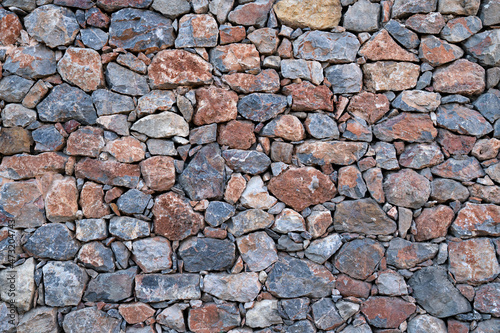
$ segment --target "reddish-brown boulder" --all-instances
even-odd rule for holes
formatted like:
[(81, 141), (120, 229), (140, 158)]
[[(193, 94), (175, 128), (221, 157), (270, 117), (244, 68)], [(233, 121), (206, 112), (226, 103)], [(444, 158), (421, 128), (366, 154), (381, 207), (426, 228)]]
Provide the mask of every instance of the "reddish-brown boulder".
[(37, 155), (31, 155), (23, 154), (12, 156), (7, 156), (3, 158), (0, 167), (0, 176), (9, 179), (17, 180), (31, 178), (42, 175), (47, 172), (64, 172), (66, 163), (68, 161), (68, 157), (63, 155), (52, 152), (48, 152)]
[(454, 211), (449, 207), (444, 205), (440, 205), (435, 207), (429, 208), (425, 208), (419, 216), (415, 220), (416, 228), (415, 241), (424, 241), (446, 236), (448, 229), (452, 222), (454, 217)]
[(17, 15), (2, 8), (0, 11), (0, 44), (7, 45), (15, 43), (20, 36), (21, 32), (23, 28), (20, 20)]
[(83, 214), (86, 218), (100, 218), (106, 215), (110, 214), (109, 206), (105, 204), (103, 200), (104, 196), (103, 186), (92, 182), (86, 182), (81, 190), (79, 202), (82, 208)]
[(130, 188), (135, 188), (139, 181), (140, 175), (140, 169), (138, 165), (121, 163), (109, 160), (105, 161), (87, 158), (78, 162), (75, 167), (75, 174), (77, 178), (85, 178), (99, 183), (116, 186), (122, 186)]
[(256, 142), (256, 138), (254, 132), (254, 126), (252, 122), (233, 120), (225, 124), (219, 125), (218, 135), (217, 142), (221, 145), (226, 145), (230, 148), (235, 149), (248, 149)]
[(215, 87), (214, 85), (207, 88), (201, 88), (196, 91), (197, 107), (193, 119), (194, 124), (198, 126), (208, 124), (225, 122), (236, 119), (237, 115), (237, 109), (238, 95), (233, 91)]
[(273, 69), (268, 69), (260, 72), (259, 74), (255, 75), (244, 73), (236, 73), (225, 75), (222, 78), (224, 82), (237, 92), (246, 94), (250, 93), (259, 92), (275, 93), (279, 91), (280, 87), (280, 78), (278, 73)]
[(377, 296), (375, 297), (371, 297), (361, 304), (361, 311), (366, 317), (371, 325), (380, 328), (396, 328), (411, 315), (415, 312), (416, 308), (415, 304), (403, 300), (399, 298), (391, 297), (385, 297)]
[(175, 183), (175, 170), (174, 159), (170, 157), (164, 156), (155, 156), (141, 162), (140, 165), (142, 174), (144, 178), (146, 185), (151, 189), (157, 191), (166, 191), (170, 189)]
[(333, 94), (329, 88), (323, 85), (316, 86), (307, 81), (302, 81), (304, 82), (289, 85), (283, 88), (283, 93), (286, 95), (291, 95), (293, 101), (292, 106), (292, 110), (299, 111), (311, 111), (318, 110), (333, 111)]
[(129, 163), (137, 162), (143, 160), (145, 156), (145, 150), (143, 146), (140, 141), (130, 136), (126, 136), (116, 140), (111, 141), (106, 145), (106, 149), (118, 162)]
[(71, 177), (63, 177), (62, 175), (56, 174), (46, 194), (44, 202), (45, 202), (45, 210), (47, 219), (53, 222), (64, 222), (74, 220), (77, 218), (76, 214), (78, 210), (78, 190), (77, 190), (75, 178)]
[(438, 133), (436, 128), (435, 128), (430, 116), (427, 114), (419, 114), (404, 112), (399, 115), (378, 124), (373, 127), (373, 134), (380, 140), (386, 141), (401, 140), (409, 142), (432, 142)]
[(379, 32), (375, 34), (372, 38), (361, 47), (359, 54), (365, 57), (370, 60), (376, 61), (383, 60), (405, 61), (418, 62), (418, 57), (398, 45), (385, 29), (384, 29)]
[(485, 90), (485, 69), (479, 65), (471, 62), (465, 59), (460, 59), (450, 64), (437, 69), (434, 73), (433, 78), (433, 87), (435, 91), (445, 93), (457, 94), (474, 95), (479, 94)]
[(348, 106), (347, 111), (356, 116), (366, 120), (369, 124), (373, 124), (379, 120), (389, 111), (390, 107), (390, 103), (387, 97), (383, 94), (376, 94), (368, 92), (362, 92), (352, 97)]
[(155, 310), (147, 304), (138, 302), (136, 303), (121, 304), (118, 309), (120, 314), (124, 318), (127, 323), (131, 324), (135, 324), (140, 323), (146, 320), (151, 317), (155, 314)]
[(67, 141), (66, 153), (69, 155), (77, 155), (93, 157), (97, 157), (102, 149), (105, 145), (104, 137), (104, 133), (103, 129), (95, 127), (87, 126), (81, 128), (70, 134), (70, 135)]
[(65, 54), (58, 63), (58, 71), (63, 80), (77, 86), (86, 92), (93, 91), (104, 85), (104, 76), (101, 62), (101, 58), (98, 52), (94, 50), (85, 48), (77, 48), (71, 47), (67, 49)]

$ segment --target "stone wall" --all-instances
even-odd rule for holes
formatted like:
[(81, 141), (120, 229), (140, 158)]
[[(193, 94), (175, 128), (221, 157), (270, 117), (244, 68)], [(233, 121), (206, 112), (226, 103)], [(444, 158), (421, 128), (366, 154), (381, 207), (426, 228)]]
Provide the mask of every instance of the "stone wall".
[(340, 332), (346, 333), (387, 332), (500, 332), (500, 90), (500, 0), (492, 0), (34, 0), (2, 0), (0, 11), (0, 158), (0, 332), (126, 332), (130, 333), (193, 332)]

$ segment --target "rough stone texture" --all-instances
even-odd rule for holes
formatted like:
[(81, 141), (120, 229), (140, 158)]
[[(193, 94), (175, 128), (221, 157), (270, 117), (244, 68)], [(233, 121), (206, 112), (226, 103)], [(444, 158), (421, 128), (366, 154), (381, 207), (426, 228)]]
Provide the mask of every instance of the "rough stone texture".
[(364, 239), (362, 240), (355, 240), (344, 245), (339, 251), (335, 257), (334, 263), (336, 268), (342, 272), (352, 277), (352, 278), (364, 280), (375, 271), (375, 269), (384, 255), (384, 248), (378, 243), (370, 239)]
[(449, 130), (460, 134), (480, 137), (492, 131), (494, 129), (485, 118), (478, 112), (460, 105), (451, 103), (453, 104), (446, 104), (440, 107), (439, 108), (437, 114), (437, 123), (441, 126)]
[(361, 311), (367, 318), (369, 323), (376, 327), (383, 328), (396, 328), (412, 314), (416, 311), (416, 306), (413, 304), (396, 298), (382, 297), (370, 297), (367, 301), (363, 302), (361, 307)]
[(368, 147), (367, 143), (359, 142), (333, 141), (306, 141), (306, 142), (298, 146), (296, 150), (297, 156), (301, 162), (307, 165), (323, 165), (327, 164), (348, 165), (357, 161), (365, 154)]
[(50, 49), (40, 44), (33, 46), (20, 47), (16, 48), (11, 52), (3, 65), (4, 69), (12, 73), (26, 78), (37, 79), (45, 77), (56, 73), (56, 64), (55, 53)]
[(283, 93), (288, 96), (292, 96), (293, 103), (292, 106), (292, 110), (299, 111), (311, 111), (316, 110), (333, 111), (333, 93), (324, 85), (317, 86), (305, 81), (301, 83), (288, 85), (283, 88)]
[(198, 308), (195, 308), (189, 311), (188, 321), (189, 327), (193, 332), (198, 332), (227, 331), (238, 326), (241, 321), (238, 309), (236, 305), (228, 303), (218, 304), (210, 303)]
[(382, 91), (389, 90), (400, 91), (413, 88), (417, 85), (417, 81), (419, 74), (419, 66), (406, 62), (379, 61), (381, 62), (370, 63), (363, 66), (363, 71), (364, 83), (369, 91)]
[(37, 230), (28, 240), (24, 245), (24, 249), (29, 253), (38, 258), (44, 258), (58, 260), (69, 260), (74, 258), (80, 246), (80, 243), (72, 238), (69, 230), (64, 225), (57, 223), (52, 224), (47, 224), (37, 229)]
[(237, 113), (237, 109), (238, 95), (232, 91), (211, 86), (208, 88), (201, 88), (196, 91), (197, 107), (192, 121), (198, 126), (208, 124), (225, 122), (236, 119)]
[(435, 238), (442, 237), (446, 236), (448, 229), (452, 222), (454, 217), (454, 213), (452, 209), (444, 205), (440, 205), (435, 207), (429, 208), (425, 208), (422, 212), (415, 220), (416, 227), (417, 231), (415, 236), (415, 240), (420, 241), (430, 240)]
[(412, 170), (408, 169), (404, 169), (396, 173), (390, 174), (384, 181), (384, 191), (388, 202), (400, 206), (416, 209), (422, 207), (429, 197), (431, 192), (430, 183), (428, 179)]
[(243, 272), (245, 273), (233, 274), (226, 274), (222, 273), (216, 274), (208, 274), (204, 279), (203, 291), (223, 300), (229, 301), (248, 302), (254, 301), (261, 289), (261, 285), (257, 273), (249, 272)]
[(428, 243), (411, 242), (400, 238), (394, 238), (390, 243), (387, 252), (387, 263), (396, 267), (404, 269), (415, 267), (418, 264), (432, 258), (437, 254), (438, 246), (434, 244)]
[(295, 28), (308, 28), (322, 30), (336, 27), (339, 23), (341, 16), (341, 10), (342, 8), (339, 0), (303, 1), (291, 0), (279, 1), (274, 7), (274, 10), (279, 20), (286, 25)]
[[(314, 60), (322, 62), (324, 61), (332, 63), (347, 63), (353, 61), (360, 46), (359, 42), (353, 34), (347, 32), (337, 33), (331, 33), (320, 31), (311, 31), (302, 35), (293, 42), (294, 56), (307, 60)], [(311, 47), (312, 44), (316, 47)]]
[(367, 59), (375, 61), (385, 60), (402, 61), (409, 61), (414, 62), (418, 61), (417, 56), (405, 50), (405, 49), (398, 45), (396, 41), (392, 38), (387, 30), (382, 30), (377, 33), (367, 42), (363, 45), (359, 51), (359, 53), (367, 58)]
[(485, 87), (485, 70), (479, 65), (464, 59), (460, 59), (450, 64), (437, 69), (433, 76), (433, 87), (435, 91), (446, 93), (472, 95), (481, 93)]
[(185, 269), (190, 272), (209, 271), (219, 271), (229, 268), (233, 263), (235, 259), (235, 245), (230, 241), (210, 238), (199, 238), (193, 237), (183, 242), (179, 248), (179, 256), (184, 262)]
[(92, 307), (93, 308), (86, 308), (79, 310), (67, 315), (64, 319), (63, 324), (64, 331), (74, 333), (87, 329), (98, 330), (105, 332), (111, 332), (115, 331), (119, 329), (120, 322), (119, 320), (108, 315), (104, 312)]
[(136, 186), (139, 181), (140, 174), (140, 170), (138, 165), (129, 164), (112, 161), (103, 161), (87, 158), (78, 162), (75, 167), (75, 175), (79, 178), (85, 178), (103, 184), (117, 186), (122, 186), (132, 188)]
[(351, 201), (344, 201), (337, 205), (334, 217), (335, 230), (341, 232), (355, 232), (370, 235), (374, 234), (378, 235), (391, 234), (396, 230), (396, 223), (391, 219), (384, 212), (373, 199), (363, 199)]
[(81, 268), (74, 263), (67, 261), (63, 262), (55, 261), (49, 261), (43, 268), (43, 274), (45, 290), (45, 303), (50, 306), (59, 307), (74, 305), (78, 305), (82, 297), (88, 277), (84, 269)]
[(86, 92), (93, 91), (103, 86), (104, 80), (104, 75), (102, 69), (99, 53), (91, 49), (73, 48), (68, 48), (65, 54), (58, 63), (58, 71), (64, 80), (72, 84), (77, 86)]

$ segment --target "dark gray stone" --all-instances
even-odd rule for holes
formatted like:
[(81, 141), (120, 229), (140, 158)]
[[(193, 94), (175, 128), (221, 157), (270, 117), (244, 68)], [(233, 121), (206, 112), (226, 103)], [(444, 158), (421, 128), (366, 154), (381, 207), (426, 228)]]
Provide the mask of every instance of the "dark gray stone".
[(500, 319), (494, 318), (492, 319), (491, 319), (479, 322), (476, 329), (471, 332), (473, 333), (492, 333), (499, 332), (500, 330)]
[(357, 239), (348, 243), (344, 244), (335, 257), (334, 263), (336, 268), (340, 271), (356, 279), (364, 280), (373, 273), (381, 260), (384, 256), (384, 249), (382, 245), (371, 239), (366, 238), (364, 239)]
[(36, 7), (36, 0), (6, 0), (2, 1), (2, 6), (6, 8), (11, 7), (16, 7), (29, 12), (33, 11)]
[[(348, 32), (336, 33), (331, 33), (323, 31), (318, 31), (314, 30), (301, 35), (293, 43), (293, 49), (295, 57), (310, 60), (316, 60), (321, 62), (340, 63), (347, 63), (352, 62), (355, 60), (360, 44), (358, 40), (354, 34)], [(314, 48), (310, 46), (314, 44)]]
[(399, 169), (399, 164), (396, 155), (396, 151), (394, 145), (390, 143), (380, 141), (375, 143), (374, 147), (376, 155), (376, 166), (382, 169), (389, 170), (395, 170)]
[(314, 326), (310, 321), (306, 320), (303, 320), (299, 321), (294, 323), (294, 324), (287, 326), (284, 328), (284, 332), (289, 333), (316, 333), (316, 330)]
[[(3, 66), (3, 69), (11, 73), (24, 77), (24, 78), (35, 79), (41, 78), (52, 75), (56, 73), (56, 61), (54, 52), (41, 44), (33, 46), (23, 47), (14, 50), (7, 58)], [(29, 64), (25, 63), (29, 60)]]
[(64, 138), (60, 132), (52, 125), (47, 125), (38, 128), (32, 132), (32, 137), (36, 144), (35, 151), (41, 152), (56, 151), (61, 150), (64, 146), (65, 142)]
[(28, 240), (24, 247), (27, 252), (38, 258), (45, 258), (57, 260), (68, 260), (74, 258), (80, 247), (80, 243), (73, 239), (69, 230), (65, 225), (57, 223), (53, 223), (44, 225), (38, 228), (35, 232)]
[(478, 111), (491, 123), (494, 123), (498, 119), (500, 119), (500, 93), (497, 94), (488, 92), (489, 93), (482, 94), (473, 104)]
[(89, 331), (95, 332), (112, 333), (120, 332), (120, 327), (121, 321), (118, 319), (110, 316), (104, 312), (94, 307), (89, 307), (74, 311), (66, 315), (64, 318), (63, 324), (64, 332), (71, 333), (75, 333)]
[(43, 268), (43, 279), (45, 303), (46, 305), (55, 307), (74, 306), (78, 305), (80, 303), (88, 278), (87, 274), (84, 269), (72, 262), (67, 261), (63, 262), (53, 261), (49, 261)]
[(131, 254), (127, 247), (121, 242), (117, 241), (111, 243), (111, 248), (114, 254), (118, 267), (125, 268), (129, 267), (128, 266), (128, 262)]
[(205, 221), (214, 227), (220, 226), (224, 222), (233, 216), (235, 212), (235, 207), (225, 202), (217, 201), (211, 201), (208, 206), (205, 212)]
[(105, 239), (108, 235), (107, 226), (106, 221), (102, 219), (84, 219), (76, 221), (76, 232), (75, 237), (79, 240), (85, 242), (96, 240), (101, 240)]
[(328, 80), (332, 85), (333, 91), (336, 94), (352, 93), (356, 93), (360, 92), (363, 84), (363, 75), (359, 65), (352, 63), (351, 64), (341, 65), (333, 65), (325, 69), (325, 75)]
[(190, 131), (189, 138), (190, 143), (194, 145), (194, 144), (201, 145), (216, 142), (217, 138), (217, 125), (216, 123), (208, 125), (202, 126), (195, 128)]
[(336, 123), (331, 117), (325, 114), (317, 113), (310, 113), (305, 121), (305, 125), (306, 129), (310, 135), (316, 139), (338, 139), (340, 134)]
[(123, 113), (127, 113), (134, 110), (135, 106), (132, 98), (128, 96), (121, 95), (104, 89), (98, 89), (92, 93), (92, 100), (94, 104), (97, 111), (98, 116), (106, 115), (110, 115)]
[(150, 235), (150, 227), (148, 222), (133, 218), (124, 216), (120, 217), (114, 216), (110, 221), (109, 227), (109, 231), (112, 235), (124, 240), (133, 240), (142, 237), (146, 237)]
[(138, 96), (146, 94), (150, 91), (147, 81), (145, 76), (139, 74), (119, 65), (113, 62), (108, 64), (105, 75), (107, 83), (112, 91), (128, 95)]
[(470, 303), (466, 299), (453, 284), (450, 280), (446, 270), (440, 267), (434, 266), (430, 267), (426, 267), (416, 272), (410, 279), (408, 283), (413, 290), (412, 295), (417, 301), (417, 304), (421, 306), (432, 315), (441, 318), (452, 316), (462, 313), (468, 312), (472, 310)]
[(449, 42), (456, 43), (463, 41), (467, 39), (481, 30), (482, 26), (482, 22), (478, 17), (474, 16), (470, 16), (466, 17), (461, 17), (448, 21), (446, 25), (443, 29), (440, 34), (441, 37)]
[(432, 12), (436, 10), (438, 0), (395, 0), (394, 4), (392, 8), (392, 16), (395, 18), (405, 17), (411, 14), (423, 13), (427, 13)]
[(458, 200), (462, 202), (466, 200), (469, 196), (469, 192), (467, 188), (460, 183), (454, 180), (450, 179), (442, 178), (444, 179), (436, 179), (431, 182), (431, 199), (437, 201), (441, 203)]
[(159, 302), (167, 300), (181, 300), (198, 299), (201, 297), (200, 284), (200, 276), (197, 274), (170, 274), (166, 275), (158, 274), (147, 274), (145, 275), (137, 275), (135, 283), (135, 292), (137, 299), (143, 302)]
[(312, 305), (312, 312), (314, 320), (315, 325), (320, 329), (325, 330), (331, 330), (341, 325), (344, 321), (339, 314), (333, 302), (330, 298), (323, 298)]
[(293, 299), (285, 299), (281, 301), (281, 306), (288, 317), (289, 320), (302, 320), (306, 319), (307, 315), (309, 312), (309, 308), (310, 300), (307, 298), (295, 298)]
[(158, 11), (167, 17), (173, 19), (183, 14), (189, 13), (191, 8), (189, 0), (153, 0), (152, 8)]
[(117, 206), (120, 211), (126, 214), (142, 214), (145, 210), (149, 202), (152, 198), (152, 196), (136, 189), (131, 189), (119, 197), (117, 201)]
[(258, 122), (264, 122), (269, 120), (284, 112), (287, 105), (287, 100), (286, 96), (262, 93), (255, 93), (242, 97), (239, 101), (237, 107), (239, 115), (240, 114), (247, 119)]
[(246, 173), (254, 175), (262, 173), (270, 166), (271, 162), (270, 158), (265, 154), (261, 152), (234, 149), (230, 149), (222, 152), (222, 157), (225, 159), (226, 163), (233, 171), (238, 172)]
[(461, 134), (481, 137), (482, 136), (493, 131), (493, 127), (488, 122), (480, 113), (471, 109), (462, 106), (458, 104), (446, 104), (438, 107), (437, 118), (438, 125), (455, 132)]
[(496, 29), (488, 30), (474, 35), (467, 40), (464, 44), (466, 51), (478, 60), (481, 65), (490, 66), (500, 66), (500, 49), (498, 46), (500, 42), (500, 30)]
[(95, 27), (91, 27), (86, 29), (82, 29), (80, 32), (82, 41), (84, 45), (95, 50), (100, 51), (107, 43), (109, 38), (109, 34), (100, 29)]
[(90, 280), (87, 288), (83, 297), (83, 301), (94, 302), (106, 302), (115, 303), (123, 300), (133, 295), (133, 290), (134, 278), (137, 273), (137, 266), (125, 270), (121, 270), (113, 273), (101, 273), (95, 278)]
[(419, 46), (420, 42), (417, 34), (410, 30), (400, 23), (394, 20), (390, 20), (384, 27), (395, 40), (401, 44), (406, 48), (411, 49), (415, 49)]
[(0, 82), (0, 99), (8, 102), (20, 103), (29, 91), (33, 85), (34, 81), (27, 79), (21, 77), (16, 75), (11, 75), (3, 78)]
[(74, 119), (83, 124), (95, 124), (97, 117), (91, 98), (82, 90), (64, 83), (63, 84), (56, 86), (46, 98), (36, 106), (41, 121), (50, 122), (63, 122)]
[(262, 210), (258, 209), (249, 209), (241, 212), (232, 218), (228, 225), (228, 231), (237, 237), (249, 232), (270, 227), (274, 221), (274, 216)]
[(460, 158), (449, 158), (443, 163), (433, 167), (431, 169), (432, 174), (441, 177), (454, 179), (460, 181), (471, 181), (476, 178), (483, 177), (485, 173), (477, 159), (471, 156), (470, 157)]
[(235, 258), (235, 244), (227, 240), (223, 240), (211, 238), (203, 238), (193, 237), (182, 242), (178, 251), (180, 257), (184, 262), (184, 269), (189, 272), (212, 271), (220, 271), (230, 268), (234, 262)]

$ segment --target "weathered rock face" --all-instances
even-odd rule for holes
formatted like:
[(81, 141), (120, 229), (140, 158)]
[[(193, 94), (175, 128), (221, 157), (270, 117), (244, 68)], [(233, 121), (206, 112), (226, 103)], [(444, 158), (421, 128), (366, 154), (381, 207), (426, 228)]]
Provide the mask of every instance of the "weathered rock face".
[(481, 94), (485, 87), (485, 70), (479, 65), (464, 59), (459, 59), (452, 63), (436, 70), (433, 76), (433, 86), (435, 91), (446, 93), (455, 93), (469, 95)]
[(337, 205), (335, 210), (334, 221), (335, 230), (339, 232), (352, 232), (363, 233), (369, 235), (375, 234), (379, 235), (388, 234), (392, 234), (396, 229), (396, 223), (385, 214), (385, 213), (373, 199), (359, 199), (361, 200), (348, 201), (344, 201)]
[(101, 60), (98, 52), (90, 49), (85, 49), (69, 48), (58, 63), (58, 70), (64, 80), (77, 86), (87, 92), (95, 90), (103, 85), (104, 77), (101, 64)]
[(430, 183), (428, 179), (409, 169), (404, 169), (396, 173), (391, 174), (384, 180), (384, 190), (388, 202), (400, 206), (417, 209), (417, 208), (422, 207), (429, 197), (431, 192)]
[(400, 91), (413, 88), (416, 86), (419, 74), (419, 66), (408, 62), (402, 62), (382, 61), (363, 65), (364, 84), (369, 91), (382, 91), (389, 90)]
[(197, 107), (194, 116), (193, 121), (197, 126), (207, 124), (224, 122), (235, 119), (237, 115), (237, 109), (238, 95), (232, 91), (214, 87), (213, 85), (208, 88), (201, 88), (196, 91)]
[(274, 6), (274, 10), (279, 20), (286, 25), (295, 28), (304, 28), (309, 27), (312, 29), (316, 29), (321, 30), (334, 28), (338, 25), (341, 17), (341, 10), (342, 8), (339, 0), (304, 1), (288, 0), (279, 2)]
[(344, 245), (339, 251), (335, 257), (334, 262), (336, 268), (342, 272), (352, 277), (352, 278), (364, 280), (375, 271), (375, 269), (384, 255), (384, 248), (378, 243), (370, 239), (365, 239), (363, 240), (355, 240)]
[(55, 53), (50, 49), (40, 44), (35, 46), (17, 47), (11, 52), (3, 65), (4, 69), (12, 73), (26, 78), (35, 79), (46, 77), (56, 73), (56, 64)]

